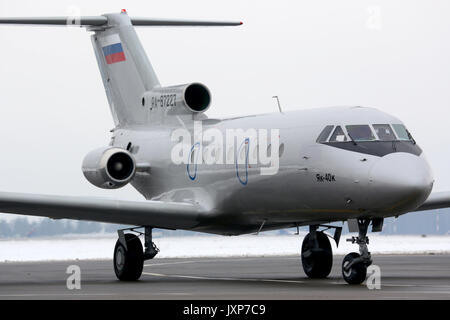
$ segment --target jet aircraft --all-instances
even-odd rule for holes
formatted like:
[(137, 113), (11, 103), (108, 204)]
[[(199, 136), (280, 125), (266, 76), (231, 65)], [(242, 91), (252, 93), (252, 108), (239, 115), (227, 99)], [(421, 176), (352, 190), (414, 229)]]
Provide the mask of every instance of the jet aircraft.
[[(113, 257), (114, 270), (118, 279), (129, 281), (140, 279), (144, 260), (152, 259), (159, 252), (152, 240), (152, 228), (177, 229), (224, 235), (238, 235), (292, 227), (309, 226), (309, 232), (303, 241), (300, 251), (304, 272), (310, 278), (326, 278), (331, 271), (333, 258), (330, 238), (339, 245), (342, 228), (340, 222), (347, 222), (350, 230), (359, 234), (349, 240), (359, 246), (359, 252), (349, 253), (342, 261), (342, 276), (350, 285), (364, 282), (372, 258), (368, 248), (368, 231), (381, 232), (385, 218), (398, 216), (410, 212), (450, 207), (450, 193), (431, 193), (434, 180), (431, 170), (422, 150), (401, 120), (377, 109), (357, 106), (335, 107), (220, 119), (209, 118), (204, 114), (211, 104), (211, 93), (205, 85), (197, 82), (172, 86), (162, 86), (136, 34), (135, 26), (240, 26), (242, 22), (221, 22), (130, 18), (123, 9), (122, 12), (89, 17), (77, 17), (74, 22), (92, 33), (91, 40), (114, 122), (110, 144), (87, 153), (82, 165), (82, 172), (88, 181), (99, 188), (114, 189), (130, 184), (146, 199), (141, 201), (108, 200), (86, 197), (62, 196), (0, 192), (0, 212), (49, 217), (55, 219), (72, 219), (124, 224), (135, 227), (119, 231)], [(74, 17), (43, 18), (0, 18), (0, 24), (37, 25), (68, 25)]]

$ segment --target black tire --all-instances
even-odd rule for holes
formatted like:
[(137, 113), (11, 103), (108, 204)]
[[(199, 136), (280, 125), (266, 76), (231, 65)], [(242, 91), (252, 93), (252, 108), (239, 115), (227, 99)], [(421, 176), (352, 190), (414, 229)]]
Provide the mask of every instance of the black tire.
[(315, 279), (326, 278), (330, 273), (332, 268), (333, 258), (331, 245), (327, 235), (322, 232), (316, 232), (319, 248), (312, 247), (311, 234), (309, 233), (304, 239), (302, 245), (302, 255), (301, 253), (303, 269), (306, 275), (311, 278), (317, 278)]
[(143, 248), (140, 239), (136, 235), (130, 234), (125, 234), (125, 237), (127, 245), (127, 250), (119, 240), (117, 240), (114, 251), (114, 270), (116, 275), (119, 280), (124, 281), (135, 281), (139, 279), (142, 273), (144, 260), (143, 257)]
[(363, 283), (366, 278), (367, 273), (367, 269), (366, 265), (362, 262), (357, 263), (353, 265), (350, 269), (351, 270), (345, 271), (344, 269), (346, 265), (355, 259), (360, 258), (360, 254), (356, 253), (357, 252), (353, 252), (346, 255), (342, 263), (342, 273), (345, 281), (350, 284), (354, 285), (355, 284), (359, 284)]

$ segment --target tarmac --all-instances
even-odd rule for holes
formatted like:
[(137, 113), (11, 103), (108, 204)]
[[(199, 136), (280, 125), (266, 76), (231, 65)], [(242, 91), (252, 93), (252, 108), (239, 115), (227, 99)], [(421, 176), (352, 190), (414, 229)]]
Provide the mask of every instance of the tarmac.
[[(343, 256), (334, 256), (333, 270), (328, 278), (319, 280), (307, 278), (302, 269), (300, 257), (291, 256), (269, 257), (155, 259), (146, 261), (141, 279), (135, 282), (121, 282), (116, 279), (111, 260), (58, 261), (38, 262), (0, 262), (0, 299), (160, 299), (169, 300), (176, 299), (239, 300), (243, 299), (260, 300), (274, 299), (291, 300), (318, 299), (322, 300), (345, 299), (450, 299), (450, 255), (375, 255), (373, 259), (380, 272), (380, 289), (370, 288), (365, 284), (357, 285), (349, 285), (342, 279), (341, 266)], [(67, 272), (70, 265), (78, 266), (80, 271), (80, 289), (68, 289), (67, 282), (71, 287), (76, 284)], [(369, 283), (376, 284), (376, 280)]]

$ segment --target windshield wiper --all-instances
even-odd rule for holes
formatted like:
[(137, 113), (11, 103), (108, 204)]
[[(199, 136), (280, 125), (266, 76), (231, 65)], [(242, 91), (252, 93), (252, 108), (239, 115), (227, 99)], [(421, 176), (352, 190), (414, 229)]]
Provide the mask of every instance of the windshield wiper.
[(397, 147), (396, 142), (395, 140), (392, 140), (392, 149), (396, 152), (397, 151)]
[(406, 131), (408, 135), (408, 138), (413, 142), (414, 146), (416, 143), (415, 139), (414, 139), (409, 131), (409, 130), (406, 129)]
[(347, 132), (348, 135), (350, 139), (356, 147), (357, 144), (358, 145), (349, 132)]

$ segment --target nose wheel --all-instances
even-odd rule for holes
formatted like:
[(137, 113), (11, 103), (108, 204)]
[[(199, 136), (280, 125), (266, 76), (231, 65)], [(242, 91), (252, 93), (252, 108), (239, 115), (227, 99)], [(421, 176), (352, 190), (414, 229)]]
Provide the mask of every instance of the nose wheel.
[(347, 241), (358, 244), (360, 253), (353, 252), (346, 255), (342, 263), (342, 271), (343, 277), (346, 282), (350, 284), (361, 284), (366, 279), (367, 271), (367, 267), (372, 264), (371, 254), (368, 250), (369, 239), (366, 235), (370, 221), (369, 219), (359, 219), (358, 222), (358, 228), (359, 232), (358, 237), (352, 237), (351, 239), (347, 239)]
[(364, 263), (358, 261), (361, 259), (361, 255), (355, 252), (351, 253), (347, 254), (344, 258), (342, 265), (342, 271), (343, 277), (346, 282), (350, 284), (358, 284), (362, 283), (365, 279), (367, 274), (367, 266), (364, 265)]

